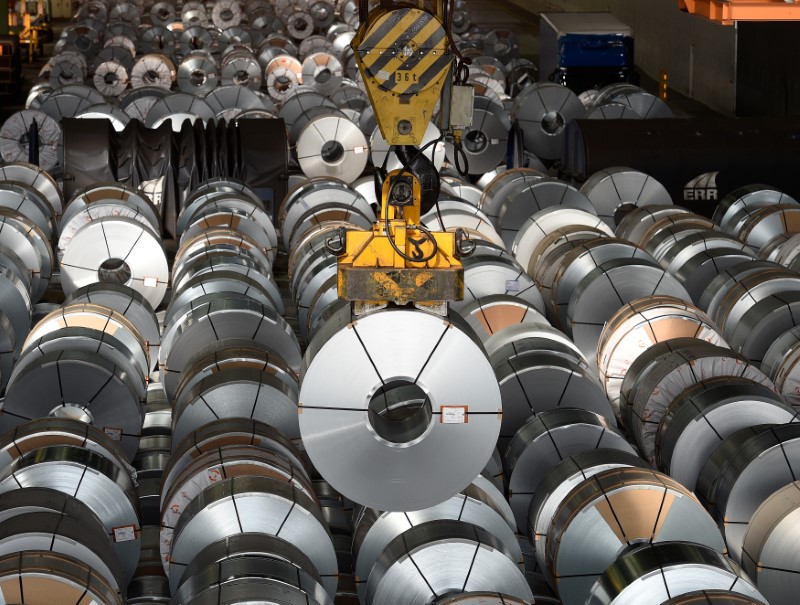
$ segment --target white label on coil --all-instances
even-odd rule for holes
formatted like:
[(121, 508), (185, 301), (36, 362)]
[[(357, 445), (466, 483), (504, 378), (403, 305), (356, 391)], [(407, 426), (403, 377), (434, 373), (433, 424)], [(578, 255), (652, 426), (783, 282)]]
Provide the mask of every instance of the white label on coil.
[(110, 427), (103, 427), (103, 431), (106, 435), (106, 436), (115, 441), (121, 441), (122, 435), (122, 429), (118, 428)]
[(149, 287), (157, 287), (158, 283), (158, 279), (154, 277), (144, 277), (143, 280), (144, 286)]
[(500, 140), (496, 138), (492, 138), (494, 139), (491, 139), (491, 145), (496, 145), (500, 144)]
[(122, 542), (131, 541), (135, 540), (136, 536), (136, 530), (134, 525), (128, 525), (130, 526), (125, 526), (113, 528), (114, 540), (117, 543)]
[(464, 424), (467, 422), (468, 408), (467, 406), (441, 406), (441, 424)]
[(517, 280), (507, 280), (505, 286), (506, 292), (520, 292), (520, 282)]
[(365, 148), (362, 146), (358, 146), (353, 149), (354, 154), (355, 154), (359, 155), (364, 153), (365, 152)]

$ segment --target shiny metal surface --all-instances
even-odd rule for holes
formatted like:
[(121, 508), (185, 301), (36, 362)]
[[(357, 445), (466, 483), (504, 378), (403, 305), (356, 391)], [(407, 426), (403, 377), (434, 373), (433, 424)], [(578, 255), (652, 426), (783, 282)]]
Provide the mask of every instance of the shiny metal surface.
[(698, 308), (677, 298), (666, 296), (652, 296), (629, 302), (610, 318), (604, 327), (599, 340), (597, 355), (597, 366), (601, 382), (617, 414), (621, 417), (621, 390), (624, 379), (632, 363), (649, 348), (660, 342), (677, 338), (692, 338), (720, 346), (727, 347), (724, 339), (712, 321)]
[(54, 212), (49, 202), (33, 188), (22, 184), (3, 180), (0, 184), (0, 207), (20, 214), (36, 225), (49, 240), (55, 231)]
[(735, 235), (753, 249), (758, 250), (766, 245), (775, 237), (783, 233), (797, 233), (800, 226), (800, 206), (796, 202), (770, 205), (750, 211), (747, 216), (736, 228)]
[[(621, 556), (601, 577), (593, 587), (586, 605), (631, 605), (644, 602), (665, 604), (700, 603), (745, 605), (755, 603), (761, 605), (767, 602), (746, 576), (723, 555), (707, 547), (686, 542), (645, 545)], [(704, 594), (697, 600), (688, 597), (700, 591), (712, 593), (719, 591), (734, 592), (733, 600), (716, 601)]]
[[(372, 164), (376, 167), (382, 167), (385, 162), (387, 171), (402, 169), (402, 164), (394, 152), (390, 152), (389, 146), (377, 125), (371, 133), (370, 144), (370, 149)], [(440, 140), (441, 132), (432, 121), (427, 127), (421, 143), (421, 147), (429, 146), (423, 154), (433, 163), (437, 170), (441, 169), (446, 157), (446, 148), (444, 142)]]
[(642, 244), (642, 239), (651, 227), (663, 219), (670, 216), (685, 215), (691, 214), (690, 211), (680, 206), (663, 205), (643, 206), (638, 206), (625, 213), (616, 228), (615, 232), (618, 237), (625, 239), (637, 245)]
[(340, 179), (348, 183), (355, 181), (363, 172), (369, 156), (369, 148), (366, 138), (357, 126), (350, 121), (341, 117), (324, 115), (312, 119), (303, 130), (297, 141), (297, 154), (301, 169), (306, 176), (310, 178), (326, 176)]
[(219, 418), (249, 418), (269, 423), (291, 439), (299, 439), (297, 396), (297, 388), (274, 376), (270, 373), (255, 369), (232, 368), (222, 370), (203, 380), (192, 389), (180, 393), (174, 401), (173, 437), (178, 441), (200, 426)]
[(795, 481), (776, 491), (764, 501), (751, 518), (744, 541), (742, 564), (744, 571), (754, 579), (758, 588), (770, 603), (776, 605), (787, 605), (796, 599), (798, 571), (798, 554), (795, 546), (800, 508), (800, 485)]
[(518, 124), (525, 134), (526, 149), (543, 159), (551, 160), (560, 158), (562, 153), (562, 142), (566, 125), (574, 119), (582, 118), (585, 113), (584, 107), (572, 91), (557, 84), (549, 83), (537, 83), (523, 89), (515, 98), (512, 113), (512, 120)]
[(142, 295), (134, 289), (124, 285), (104, 282), (87, 285), (74, 291), (64, 302), (64, 307), (68, 307), (73, 304), (86, 303), (107, 307), (123, 315), (135, 328), (144, 343), (149, 355), (149, 371), (154, 370), (157, 362), (161, 339), (159, 322), (152, 307)]
[(496, 294), (477, 299), (461, 311), (462, 316), (484, 343), (491, 337), (511, 326), (516, 326), (522, 324), (532, 324), (549, 326), (547, 320), (536, 307), (526, 301), (514, 296), (505, 294)]
[(305, 554), (313, 563), (320, 575), (324, 587), (331, 597), (335, 595), (337, 580), (336, 558), (328, 529), (315, 502), (307, 496), (287, 484), (271, 478), (251, 476), (224, 479), (204, 489), (185, 509), (176, 528), (169, 549), (169, 577), (171, 586), (177, 586), (184, 574), (185, 568), (196, 553), (213, 543), (231, 536), (247, 533), (263, 533), (287, 540)]
[(430, 601), (446, 594), (464, 592), (502, 592), (524, 601), (530, 601), (532, 594), (523, 574), (510, 558), (500, 542), (482, 528), (458, 521), (435, 521), (412, 528), (396, 538), (387, 546), (370, 574), (365, 602), (371, 605), (412, 604)]
[(613, 231), (597, 216), (582, 210), (557, 206), (552, 206), (537, 212), (529, 217), (520, 227), (509, 249), (523, 268), (528, 268), (535, 251), (543, 241), (557, 229), (574, 226), (581, 226), (597, 228), (610, 237), (614, 236)]
[(714, 222), (719, 225), (722, 230), (735, 235), (738, 231), (738, 226), (750, 213), (756, 209), (776, 204), (790, 204), (797, 203), (791, 197), (784, 193), (764, 185), (749, 185), (736, 189), (721, 199), (714, 211), (713, 218)]
[(5, 318), (3, 322), (11, 330), (5, 329), (6, 338), (13, 336), (13, 351), (18, 354), (29, 331), (31, 325), (32, 303), (27, 286), (11, 269), (0, 266), (0, 307)]
[(101, 603), (111, 605), (122, 605), (123, 601), (118, 592), (98, 573), (87, 565), (71, 557), (40, 550), (32, 550), (27, 552), (16, 553), (0, 558), (0, 587), (7, 602), (24, 602), (31, 605), (45, 605), (53, 602), (53, 595), (58, 594), (61, 601), (79, 603)]
[(744, 378), (721, 377), (700, 382), (683, 392), (669, 407), (659, 426), (656, 438), (656, 454), (659, 467), (689, 488), (694, 489), (700, 472), (714, 449), (723, 439), (739, 429), (757, 424), (772, 423), (779, 424), (797, 421), (797, 413), (784, 403), (771, 389)]
[(796, 291), (791, 291), (769, 295), (751, 307), (742, 317), (740, 321), (734, 328), (728, 340), (732, 348), (742, 353), (755, 363), (760, 363), (769, 348), (779, 336), (794, 327), (800, 306), (800, 293)]
[(194, 305), (175, 317), (172, 323), (165, 328), (159, 359), (162, 379), (168, 399), (174, 402), (178, 383), (191, 363), (201, 357), (203, 346), (216, 340), (237, 339), (248, 339), (277, 353), (295, 373), (300, 369), (300, 347), (288, 323), (272, 309), (245, 296), (228, 293), (205, 295), (195, 301)]
[[(443, 318), (417, 311), (393, 309), (362, 316), (354, 323), (330, 321), (317, 332), (306, 353), (300, 397), (300, 428), (306, 450), (320, 473), (335, 489), (356, 502), (384, 510), (417, 510), (437, 504), (464, 488), (477, 476), (491, 455), (500, 427), (501, 397), (490, 366), (479, 346), (463, 331)], [(409, 389), (424, 401), (399, 402), (398, 413), (388, 408), (387, 386)], [(443, 422), (447, 406), (457, 406), (455, 423)], [(456, 384), (448, 378), (452, 368), (458, 368), (465, 378)], [(332, 377), (337, 376), (337, 389), (330, 389)], [(344, 357), (350, 361), (344, 368), (340, 362)], [(394, 335), (390, 342), (385, 339), (386, 332)]]
[(619, 259), (606, 262), (589, 273), (578, 285), (570, 299), (567, 309), (567, 323), (574, 339), (592, 364), (595, 360), (591, 356), (595, 353), (602, 334), (602, 327), (622, 305), (634, 300), (651, 296), (671, 296), (687, 301), (691, 298), (678, 281), (659, 267), (651, 265), (646, 259)]
[(449, 307), (459, 313), (474, 301), (484, 297), (499, 294), (510, 295), (521, 299), (532, 305), (540, 312), (544, 312), (544, 303), (535, 283), (518, 263), (511, 258), (475, 256), (463, 259), (464, 269), (464, 297), (462, 301), (451, 302)]
[(528, 512), (527, 534), (535, 550), (536, 561), (540, 570), (547, 570), (546, 540), (556, 513), (569, 494), (580, 484), (597, 474), (610, 469), (627, 467), (645, 468), (645, 462), (634, 454), (625, 451), (610, 449), (594, 449), (567, 458), (555, 467), (544, 477), (531, 500)]
[[(13, 254), (14, 259), (30, 281), (30, 289), (31, 301), (35, 303), (42, 299), (50, 283), (55, 262), (49, 236), (35, 224), (20, 213), (0, 207), (0, 245)], [(13, 271), (13, 267), (5, 266)]]
[(146, 217), (156, 233), (160, 233), (160, 212), (143, 191), (121, 183), (114, 182), (112, 183), (99, 183), (81, 190), (74, 195), (65, 208), (61, 218), (61, 224), (66, 224), (74, 216), (93, 204), (111, 201), (115, 201), (127, 207), (135, 208), (141, 214)]
[(685, 390), (699, 382), (717, 377), (741, 377), (770, 388), (773, 384), (761, 371), (743, 356), (728, 349), (691, 338), (679, 338), (658, 343), (645, 351), (633, 362), (621, 386), (621, 411), (623, 422), (635, 440), (645, 458), (654, 464), (656, 459), (655, 439), (661, 420), (669, 407)]
[(748, 526), (757, 509), (771, 494), (794, 481), (800, 464), (800, 424), (792, 423), (768, 428), (742, 442), (739, 448), (713, 483), (714, 502), (710, 510), (723, 531), (731, 558), (738, 563), (744, 563), (742, 550)]
[[(73, 446), (44, 446), (25, 455), (0, 475), (0, 493), (31, 487), (48, 487), (75, 497), (89, 507), (101, 522), (121, 563), (127, 578), (131, 577), (138, 561), (140, 543), (138, 531), (139, 525), (134, 498), (135, 492), (131, 477), (99, 454)], [(125, 528), (132, 527), (134, 531), (132, 539), (115, 540), (114, 528)]]
[(179, 89), (184, 92), (202, 96), (209, 93), (217, 87), (219, 78), (217, 63), (210, 54), (201, 50), (194, 50), (185, 55), (178, 67), (176, 81)]
[(589, 199), (600, 217), (612, 228), (620, 222), (621, 216), (617, 216), (621, 210), (628, 211), (635, 207), (640, 207), (658, 205), (670, 205), (672, 201), (671, 197), (662, 184), (645, 173), (623, 167), (613, 167), (598, 172), (590, 176), (580, 189)]
[[(384, 512), (368, 508), (359, 509), (354, 518), (354, 529), (353, 550), (356, 557), (355, 573), (358, 578), (369, 579), (371, 571), (389, 544), (410, 529), (428, 523), (445, 520), (451, 520), (472, 524), (485, 530), (501, 544), (512, 561), (520, 562), (522, 558), (521, 550), (512, 529), (504, 519), (501, 512), (477, 483), (473, 483), (461, 493), (433, 507), (418, 511), (404, 512)], [(360, 599), (365, 600), (367, 589), (366, 581), (356, 584)]]
[(50, 204), (57, 219), (63, 211), (64, 202), (63, 195), (57, 183), (50, 174), (38, 166), (22, 161), (4, 164), (6, 165), (0, 167), (0, 181), (12, 181), (26, 185), (33, 188), (46, 198)]
[(148, 128), (157, 128), (169, 119), (173, 132), (179, 132), (183, 122), (188, 120), (192, 123), (198, 120), (206, 121), (214, 118), (214, 112), (204, 100), (191, 94), (175, 92), (156, 101), (148, 112), (145, 124)]
[(588, 597), (597, 591), (596, 581), (603, 582), (604, 573), (630, 545), (645, 542), (654, 545), (679, 541), (690, 541), (721, 554), (724, 549), (724, 541), (713, 520), (689, 491), (672, 478), (648, 469), (629, 467), (619, 467), (597, 473), (574, 488), (561, 504), (555, 514), (546, 544), (548, 579), (565, 605), (588, 603)]
[(551, 177), (545, 177), (515, 192), (504, 200), (498, 210), (496, 224), (506, 246), (511, 249), (520, 229), (531, 216), (544, 209), (554, 207), (574, 208), (589, 213), (594, 213), (594, 209), (588, 199), (579, 191), (567, 183)]
[(532, 497), (547, 474), (567, 457), (595, 449), (614, 449), (634, 454), (633, 449), (611, 423), (594, 412), (571, 408), (564, 408), (544, 412), (528, 420), (517, 432), (503, 453), (504, 465), (510, 503), (516, 519), (518, 530), (524, 531), (528, 523), (528, 510)]
[[(61, 263), (63, 288), (67, 296), (82, 286), (100, 281), (109, 281), (126, 284), (138, 291), (156, 309), (165, 296), (169, 275), (166, 258), (160, 240), (151, 230), (131, 218), (101, 217), (85, 225), (78, 230), (65, 250)], [(101, 273), (106, 263), (113, 274), (105, 279)]]

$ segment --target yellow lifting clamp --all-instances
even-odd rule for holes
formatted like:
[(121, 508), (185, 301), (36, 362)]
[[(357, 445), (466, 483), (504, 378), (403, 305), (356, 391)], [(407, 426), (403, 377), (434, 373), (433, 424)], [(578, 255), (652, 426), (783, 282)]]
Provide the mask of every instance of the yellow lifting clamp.
[[(425, 10), (423, 3), (395, 5), (391, 0), (381, 0), (380, 6), (369, 12), (365, 0), (361, 0), (361, 24), (352, 42), (356, 59), (382, 134), (392, 148), (402, 148), (405, 156), (419, 157), (421, 152), (414, 147), (420, 145), (439, 102), (446, 119), (443, 129), (458, 136), (471, 119), (472, 89), (464, 85), (454, 86), (454, 74), (466, 69), (462, 63), (454, 72), (455, 55), (447, 25), (446, 7), (449, 0), (436, 0), (436, 12)], [(463, 300), (463, 267), (459, 259), (475, 247), (460, 229), (455, 232), (433, 232), (422, 225), (421, 216), (426, 191), (422, 181), (430, 185), (430, 172), (439, 177), (431, 166), (424, 178), (415, 172), (413, 162), (403, 162), (403, 168), (389, 173), (382, 182), (380, 216), (371, 231), (342, 231), (328, 242), (329, 249), (338, 255), (338, 295), (356, 304), (356, 309), (395, 303), (402, 306), (411, 303), (440, 311), (446, 308), (446, 300)], [(450, 118), (454, 112), (458, 117), (455, 122)], [(434, 185), (434, 199), (439, 191)], [(452, 103), (455, 95), (460, 102)]]

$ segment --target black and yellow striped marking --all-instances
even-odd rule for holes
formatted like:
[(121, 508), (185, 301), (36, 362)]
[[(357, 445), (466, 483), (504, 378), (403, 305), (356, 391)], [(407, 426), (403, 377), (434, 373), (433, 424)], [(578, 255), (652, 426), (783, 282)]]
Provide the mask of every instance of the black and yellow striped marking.
[(367, 76), (375, 81), (380, 89), (399, 95), (412, 95), (424, 90), (447, 75), (454, 57), (448, 50), (448, 39), (441, 23), (433, 14), (414, 8), (407, 7), (388, 12), (379, 17), (366, 33), (363, 41), (358, 46), (358, 55)]

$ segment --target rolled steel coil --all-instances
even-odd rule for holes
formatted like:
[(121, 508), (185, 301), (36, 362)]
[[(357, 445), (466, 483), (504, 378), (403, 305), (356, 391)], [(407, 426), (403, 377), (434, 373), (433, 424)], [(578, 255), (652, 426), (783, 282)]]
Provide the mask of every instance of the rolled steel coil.
[[(619, 467), (600, 472), (582, 482), (569, 493), (556, 511), (546, 543), (548, 579), (565, 605), (586, 603), (597, 590), (596, 581), (601, 581), (607, 567), (614, 565), (620, 552), (630, 545), (647, 542), (651, 548), (662, 543), (671, 544), (677, 541), (691, 542), (698, 547), (705, 547), (720, 555), (724, 550), (724, 541), (715, 523), (689, 490), (669, 477), (651, 470), (633, 467)], [(636, 514), (625, 514), (630, 510), (636, 510)]]
[(634, 207), (643, 207), (657, 205), (670, 205), (672, 201), (670, 196), (661, 183), (644, 173), (624, 167), (614, 167), (595, 173), (582, 185), (581, 190), (589, 199), (600, 217), (612, 228), (619, 223), (622, 217)]
[(525, 148), (544, 160), (555, 160), (560, 158), (562, 153), (562, 143), (567, 124), (574, 120), (584, 116), (585, 110), (578, 98), (568, 89), (554, 83), (537, 83), (523, 89), (515, 99), (511, 115), (513, 122), (517, 123), (525, 135)]
[(784, 403), (774, 391), (748, 379), (725, 377), (701, 381), (684, 391), (669, 407), (659, 426), (656, 438), (656, 453), (659, 467), (691, 489), (695, 487), (700, 471), (719, 442), (739, 429), (757, 424), (797, 422), (797, 413)]
[(527, 526), (529, 505), (541, 482), (551, 470), (567, 457), (595, 449), (614, 449), (630, 453), (635, 452), (621, 434), (605, 419), (594, 412), (571, 408), (564, 408), (544, 412), (529, 419), (516, 433), (503, 452), (504, 465), (510, 502), (519, 530), (524, 531)]
[(623, 605), (642, 602), (675, 605), (699, 603), (749, 605), (766, 603), (765, 599), (745, 575), (723, 555), (707, 547), (686, 542), (675, 542), (642, 546), (621, 556), (610, 566), (593, 587), (586, 605)]
[[(348, 316), (329, 321), (317, 332), (308, 349), (301, 387), (300, 429), (308, 454), (324, 478), (347, 498), (381, 510), (419, 510), (439, 503), (468, 485), (490, 458), (500, 427), (501, 397), (490, 366), (478, 344), (456, 325), (424, 312), (394, 309), (360, 316), (354, 325)], [(346, 350), (352, 371), (336, 390), (330, 390), (330, 375), (343, 376), (340, 361)], [(448, 367), (470, 368), (458, 384), (446, 379)], [(399, 336), (388, 343), (382, 336), (387, 330)], [(347, 427), (345, 440), (332, 427), (336, 426)]]

